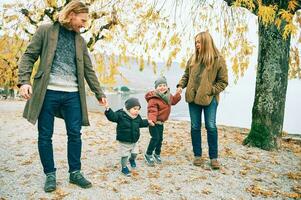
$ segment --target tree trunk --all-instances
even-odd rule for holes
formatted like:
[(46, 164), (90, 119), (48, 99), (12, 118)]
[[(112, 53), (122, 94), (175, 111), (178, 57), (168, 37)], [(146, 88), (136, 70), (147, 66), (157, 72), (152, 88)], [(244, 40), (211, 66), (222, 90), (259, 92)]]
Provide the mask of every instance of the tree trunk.
[(290, 36), (285, 41), (282, 37), (281, 33), (274, 24), (265, 26), (259, 21), (259, 42), (258, 63), (256, 81), (255, 98), (253, 106), (251, 131), (243, 143), (247, 145), (258, 147), (267, 150), (271, 150), (278, 147), (283, 127), (284, 114), (288, 79), (289, 58), (290, 42)]

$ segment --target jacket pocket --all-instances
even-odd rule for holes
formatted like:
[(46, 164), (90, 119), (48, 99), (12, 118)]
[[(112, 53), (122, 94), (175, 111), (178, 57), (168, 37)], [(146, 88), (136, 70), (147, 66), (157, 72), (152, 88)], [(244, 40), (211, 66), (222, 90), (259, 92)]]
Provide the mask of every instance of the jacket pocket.
[(196, 92), (194, 88), (190, 86), (191, 87), (187, 87), (185, 95), (186, 101), (190, 103), (194, 101), (196, 94)]
[(44, 73), (44, 71), (39, 71), (35, 74), (34, 79), (38, 79), (42, 77)]
[(207, 94), (209, 96), (213, 96), (214, 95), (212, 91), (213, 91), (213, 84), (209, 82), (208, 81)]
[(34, 93), (37, 92), (39, 93), (41, 91), (42, 87), (44, 71), (39, 71), (35, 74), (33, 82), (33, 91)]

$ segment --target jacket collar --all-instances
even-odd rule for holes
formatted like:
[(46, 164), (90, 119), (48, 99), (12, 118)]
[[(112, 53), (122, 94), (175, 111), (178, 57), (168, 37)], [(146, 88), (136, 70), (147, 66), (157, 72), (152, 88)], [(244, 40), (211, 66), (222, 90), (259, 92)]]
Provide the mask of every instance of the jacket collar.
[(130, 118), (134, 119), (138, 117), (139, 116), (133, 116), (125, 107), (122, 109)]

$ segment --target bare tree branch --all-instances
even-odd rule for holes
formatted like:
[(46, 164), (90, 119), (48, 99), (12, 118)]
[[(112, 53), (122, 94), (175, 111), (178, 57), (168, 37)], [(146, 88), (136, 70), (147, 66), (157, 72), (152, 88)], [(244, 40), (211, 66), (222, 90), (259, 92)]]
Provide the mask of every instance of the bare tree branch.
[(22, 7), (21, 12), (22, 14), (29, 19), (29, 22), (33, 25), (37, 27), (37, 22), (32, 19), (29, 14), (29, 11), (27, 9), (23, 8)]
[(28, 29), (24, 28), (25, 34), (26, 32), (29, 36), (30, 35), (31, 38), (33, 35), (33, 33), (29, 32)]
[(54, 17), (55, 9), (57, 8), (49, 9), (51, 8), (46, 8), (44, 11), (44, 15), (46, 15), (53, 21), (55, 21)]
[(101, 36), (101, 32), (105, 29), (108, 30), (115, 25), (118, 24), (118, 20), (116, 11), (114, 8), (111, 15), (112, 17), (112, 18), (110, 22), (105, 25), (101, 26), (99, 30), (98, 30), (96, 34), (92, 34), (94, 35), (92, 36), (87, 44), (88, 48), (89, 48), (99, 40), (103, 39), (106, 37), (102, 35)]

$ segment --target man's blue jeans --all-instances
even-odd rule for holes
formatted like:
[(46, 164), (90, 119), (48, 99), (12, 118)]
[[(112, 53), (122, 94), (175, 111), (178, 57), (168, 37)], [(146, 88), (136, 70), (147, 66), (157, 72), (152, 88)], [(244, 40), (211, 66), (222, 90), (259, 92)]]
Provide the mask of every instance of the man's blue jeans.
[(81, 155), (81, 148), (82, 144), (81, 139), (81, 127), (82, 119), (81, 110), (80, 97), (78, 92), (63, 92), (59, 91), (47, 90), (41, 111), (38, 118), (38, 130), (39, 134), (38, 139), (38, 146), (40, 158), (42, 163), (45, 174), (56, 171), (56, 168), (54, 167), (53, 150), (52, 139), (54, 124), (55, 113), (60, 112), (64, 119), (66, 127), (68, 139), (67, 155), (68, 159), (69, 169), (69, 173), (81, 169), (81, 163), (80, 159)]
[(205, 121), (205, 127), (207, 131), (207, 137), (209, 149), (209, 155), (210, 159), (216, 159), (218, 156), (218, 136), (216, 124), (216, 113), (218, 104), (215, 97), (214, 97), (211, 102), (208, 106), (204, 106), (198, 105), (194, 103), (189, 103), (189, 110), (191, 122), (191, 136), (194, 155), (194, 156), (199, 157), (203, 156), (202, 155), (202, 144), (201, 135), (202, 111), (204, 111)]

